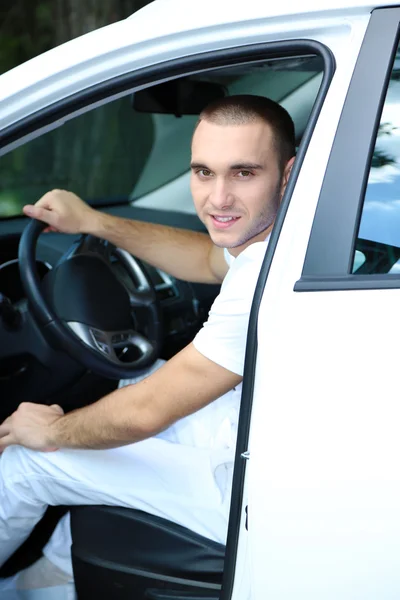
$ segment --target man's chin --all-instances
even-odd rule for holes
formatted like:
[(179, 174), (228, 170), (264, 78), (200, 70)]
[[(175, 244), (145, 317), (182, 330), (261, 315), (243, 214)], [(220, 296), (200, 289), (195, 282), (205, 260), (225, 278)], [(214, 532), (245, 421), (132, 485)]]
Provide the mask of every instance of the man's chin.
[(218, 247), (227, 249), (236, 250), (235, 254), (239, 254), (243, 250), (249, 245), (255, 242), (260, 241), (266, 238), (267, 234), (268, 228), (267, 229), (258, 233), (254, 235), (249, 235), (241, 237), (235, 237), (228, 235), (219, 235), (214, 232), (209, 234), (214, 245)]
[(214, 245), (221, 248), (228, 248), (226, 249), (235, 248), (241, 245), (240, 242), (231, 239), (227, 236), (210, 235), (211, 239)]
[(239, 235), (239, 232), (229, 231), (217, 231), (214, 229), (209, 230), (209, 234), (212, 241), (214, 245), (218, 247), (230, 249), (237, 248), (241, 246), (246, 242), (248, 238), (245, 234)]

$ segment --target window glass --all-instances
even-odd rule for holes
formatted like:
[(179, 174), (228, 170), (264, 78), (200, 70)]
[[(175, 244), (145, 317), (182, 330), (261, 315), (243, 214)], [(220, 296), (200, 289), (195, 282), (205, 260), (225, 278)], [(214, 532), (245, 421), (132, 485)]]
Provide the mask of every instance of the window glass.
[[(398, 50), (392, 71), (379, 126), (371, 164), (357, 242), (353, 266), (353, 273), (361, 274), (388, 273), (396, 274), (400, 273), (399, 261), (400, 257), (400, 54)], [(365, 261), (360, 265), (358, 255), (359, 251), (364, 255)]]
[[(169, 198), (165, 192), (166, 185), (188, 172), (190, 160), (190, 147), (193, 130), (199, 115), (188, 114), (180, 115), (135, 111), (132, 94), (96, 108), (66, 122), (61, 126), (11, 151), (0, 158), (0, 219), (20, 215), (24, 204), (36, 202), (44, 193), (55, 188), (71, 190), (91, 204), (96, 206), (135, 202), (158, 190), (166, 211), (170, 206), (169, 199), (177, 206), (181, 206), (180, 198)], [(305, 129), (321, 80), (323, 62), (318, 56), (303, 56), (269, 60), (261, 62), (231, 66), (185, 78), (201, 82), (213, 82), (224, 88), (226, 94), (256, 94), (268, 96), (286, 107), (294, 120), (298, 141)], [(190, 203), (189, 186), (182, 201)]]
[[(153, 115), (149, 113), (138, 113), (133, 110), (131, 97), (127, 96), (86, 113), (67, 122), (62, 126), (43, 135), (10, 152), (0, 159), (0, 217), (20, 215), (23, 204), (36, 202), (44, 193), (55, 188), (71, 190), (93, 205), (110, 205), (128, 201), (132, 191), (138, 188), (145, 193), (166, 182), (169, 178), (178, 176), (187, 167), (190, 144), (190, 134), (196, 117), (186, 115), (181, 118), (173, 136), (171, 132), (171, 115)], [(169, 138), (169, 148), (174, 160), (168, 162), (168, 166), (156, 155), (159, 166), (158, 172), (143, 177), (146, 166), (158, 147), (162, 145), (165, 138)]]

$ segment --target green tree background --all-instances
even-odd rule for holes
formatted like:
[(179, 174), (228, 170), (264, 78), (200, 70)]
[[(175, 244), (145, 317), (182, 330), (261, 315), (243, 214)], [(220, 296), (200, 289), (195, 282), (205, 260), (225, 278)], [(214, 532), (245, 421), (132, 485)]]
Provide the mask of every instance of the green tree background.
[(0, 72), (4, 72), (21, 63), (57, 45), (100, 27), (125, 18), (151, 1), (149, 0), (0, 0)]
[[(65, 126), (48, 133), (4, 155), (0, 160), (0, 218), (19, 215), (24, 204), (34, 202), (50, 189), (55, 188), (71, 189), (90, 202), (114, 202), (129, 196), (137, 180), (139, 167), (143, 168), (143, 159), (137, 154), (145, 156), (150, 149), (144, 147), (143, 133), (144, 119), (138, 120), (132, 111), (129, 96), (90, 112), (71, 121)], [(147, 4), (150, 0), (1, 0), (0, 13), (0, 74), (56, 46), (95, 29), (123, 19)]]

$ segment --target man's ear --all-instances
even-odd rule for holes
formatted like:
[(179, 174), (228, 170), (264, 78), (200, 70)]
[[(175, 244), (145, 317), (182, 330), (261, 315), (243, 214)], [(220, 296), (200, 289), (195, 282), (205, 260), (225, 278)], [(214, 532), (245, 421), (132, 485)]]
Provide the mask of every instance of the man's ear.
[(284, 169), (282, 180), (281, 193), (281, 200), (282, 198), (284, 193), (287, 185), (292, 168), (295, 160), (295, 156), (293, 156), (287, 163)]

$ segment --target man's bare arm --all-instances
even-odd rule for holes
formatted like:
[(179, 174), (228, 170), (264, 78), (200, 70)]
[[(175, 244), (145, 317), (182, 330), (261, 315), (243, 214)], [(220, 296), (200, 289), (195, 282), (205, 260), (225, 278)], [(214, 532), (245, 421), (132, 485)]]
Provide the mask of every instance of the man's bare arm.
[(205, 283), (221, 283), (228, 269), (223, 254), (223, 249), (215, 247), (208, 235), (198, 232), (116, 217), (93, 209), (73, 193), (62, 190), (54, 190), (44, 195), (34, 206), (30, 205), (24, 207), (24, 214), (48, 223), (51, 229), (67, 233), (88, 233), (107, 240), (152, 265), (161, 269), (182, 280)]
[(89, 232), (98, 237), (108, 240), (117, 246), (125, 249), (132, 254), (182, 280), (206, 283), (220, 283), (226, 274), (228, 269), (222, 249), (214, 246), (208, 234), (156, 224), (124, 219), (103, 213), (98, 213), (98, 219), (94, 220)]
[(46, 450), (54, 448), (83, 448), (100, 449), (116, 447), (143, 440), (165, 429), (177, 420), (194, 412), (205, 406), (239, 384), (242, 377), (220, 366), (206, 358), (191, 344), (146, 379), (136, 384), (119, 389), (91, 405), (62, 416), (57, 408), (25, 403), (0, 426), (0, 452), (9, 445), (18, 444), (38, 450)]

